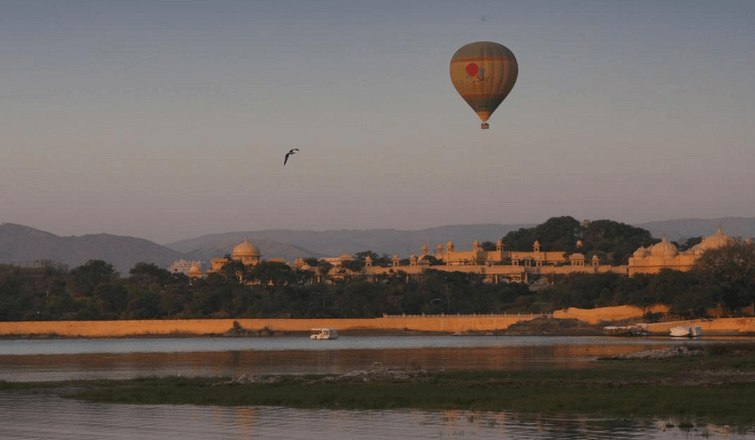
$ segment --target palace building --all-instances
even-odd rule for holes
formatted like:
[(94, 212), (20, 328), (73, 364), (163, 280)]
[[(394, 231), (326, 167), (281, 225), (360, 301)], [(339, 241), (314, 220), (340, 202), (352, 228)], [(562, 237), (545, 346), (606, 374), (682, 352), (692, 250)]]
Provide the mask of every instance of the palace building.
[[(654, 245), (638, 248), (629, 259), (627, 265), (612, 266), (602, 264), (597, 255), (593, 255), (588, 262), (585, 254), (542, 250), (539, 241), (534, 241), (532, 251), (506, 251), (501, 240), (497, 241), (495, 250), (484, 250), (478, 241), (473, 241), (471, 250), (457, 250), (453, 242), (438, 244), (432, 256), (427, 245), (423, 245), (419, 254), (410, 255), (408, 264), (401, 264), (400, 256), (394, 255), (390, 267), (373, 266), (371, 258), (367, 257), (364, 269), (354, 272), (343, 266), (342, 262), (353, 259), (350, 255), (322, 259), (332, 265), (328, 274), (317, 274), (314, 282), (333, 282), (341, 280), (360, 278), (374, 282), (385, 276), (400, 274), (405, 275), (408, 279), (421, 277), (426, 270), (431, 269), (440, 271), (474, 273), (483, 276), (485, 280), (492, 283), (507, 282), (518, 282), (533, 284), (549, 280), (552, 276), (575, 273), (604, 273), (611, 272), (632, 276), (636, 274), (654, 274), (666, 269), (685, 271), (690, 270), (695, 262), (704, 251), (721, 247), (733, 242), (733, 238), (723, 234), (720, 225), (717, 234), (706, 237), (697, 245), (686, 251), (680, 252), (676, 246), (664, 238)], [(261, 251), (247, 239), (231, 251), (231, 259), (240, 262), (249, 267), (259, 264), (262, 259)], [(229, 261), (225, 258), (213, 258), (207, 274), (218, 272)], [(190, 278), (198, 278), (202, 276), (199, 262), (192, 262), (189, 272)], [(290, 266), (302, 270), (316, 270), (299, 258)]]
[[(247, 237), (244, 242), (234, 247), (230, 255), (232, 261), (240, 261), (246, 266), (251, 267), (257, 265), (261, 260), (262, 255), (257, 247), (251, 243)], [(208, 270), (208, 273), (215, 273), (221, 270), (224, 265), (228, 263), (227, 258), (213, 258), (211, 261), (211, 269)]]
[(687, 271), (691, 269), (695, 262), (704, 251), (722, 247), (733, 242), (733, 238), (723, 233), (720, 224), (717, 233), (704, 238), (702, 242), (685, 251), (680, 252), (674, 244), (667, 241), (664, 236), (662, 241), (646, 248), (642, 247), (638, 248), (629, 259), (628, 270), (628, 275), (632, 276), (636, 274), (651, 274), (658, 273), (662, 269), (670, 269), (682, 271)]

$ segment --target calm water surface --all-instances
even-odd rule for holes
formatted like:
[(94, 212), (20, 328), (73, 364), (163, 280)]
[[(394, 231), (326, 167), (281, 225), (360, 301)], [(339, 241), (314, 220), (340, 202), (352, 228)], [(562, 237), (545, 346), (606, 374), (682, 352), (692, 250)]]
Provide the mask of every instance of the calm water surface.
[(7, 393), (0, 392), (0, 438), (19, 440), (128, 440), (137, 439), (154, 440), (269, 439), (350, 440), (373, 439), (429, 439), (657, 439), (661, 440), (702, 438), (744, 439), (748, 437), (716, 426), (696, 427), (690, 430), (678, 429), (678, 421), (612, 420), (569, 417), (545, 417), (537, 415), (520, 415), (504, 412), (436, 411), (350, 411), (304, 410), (270, 407), (203, 407), (187, 405), (143, 405), (95, 404), (63, 399), (54, 396)]
[[(706, 344), (715, 340), (672, 340), (665, 338), (542, 337), (342, 337), (334, 341), (311, 341), (305, 337), (121, 339), (0, 340), (0, 381), (35, 381), (92, 378), (130, 378), (144, 376), (237, 376), (243, 374), (269, 374), (340, 373), (369, 368), (378, 363), (384, 367), (420, 366), (428, 370), (494, 370), (539, 369), (588, 366), (600, 357), (687, 344)], [(349, 411), (303, 410), (269, 407), (247, 407), (229, 408), (182, 405), (105, 405), (62, 399), (54, 395), (0, 392), (0, 439), (173, 439), (191, 440), (210, 439), (416, 439), (420, 438), (519, 439), (625, 439), (754, 438), (711, 426), (680, 430), (676, 421), (613, 420), (457, 411)]]
[(385, 367), (401, 368), (419, 366), (428, 370), (504, 370), (585, 367), (600, 357), (687, 344), (705, 344), (713, 340), (672, 340), (668, 338), (543, 337), (502, 337), (457, 336), (453, 337), (344, 337), (330, 341), (312, 341), (305, 337), (233, 338), (85, 339), (29, 340), (0, 340), (0, 381), (36, 381), (97, 378), (124, 379), (145, 376), (238, 376), (242, 374), (338, 374), (372, 367), (376, 362)]

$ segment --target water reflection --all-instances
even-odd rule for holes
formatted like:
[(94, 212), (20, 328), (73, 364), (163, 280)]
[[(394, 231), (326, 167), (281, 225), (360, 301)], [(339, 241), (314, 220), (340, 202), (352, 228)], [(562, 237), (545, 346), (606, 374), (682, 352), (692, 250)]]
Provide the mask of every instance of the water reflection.
[(596, 358), (649, 349), (662, 348), (663, 344), (644, 344), (635, 346), (619, 345), (559, 345), (482, 347), (462, 348), (458, 347), (434, 348), (255, 351), (138, 353), (99, 353), (36, 355), (0, 355), (0, 380), (13, 381), (36, 381), (102, 378), (122, 379), (143, 376), (238, 376), (242, 374), (336, 374), (369, 368), (377, 363), (388, 368), (422, 367), (431, 371), (548, 369), (553, 368), (582, 368), (591, 364)]
[(273, 407), (200, 407), (196, 406), (96, 404), (63, 399), (52, 395), (0, 393), (0, 409), (3, 438), (22, 440), (65, 439), (85, 440), (90, 439), (113, 440), (180, 438), (184, 440), (229, 439), (383, 439), (453, 438), (468, 439), (606, 439), (688, 439), (692, 437), (739, 439), (745, 436), (708, 427), (685, 431), (663, 422), (597, 419), (574, 417), (546, 417), (539, 415), (520, 415), (504, 412), (493, 413), (464, 411), (348, 411), (302, 410)]
[[(596, 358), (690, 343), (699, 344), (711, 341), (677, 341), (654, 339), (498, 337), (456, 338), (345, 338), (317, 343), (301, 338), (238, 339), (82, 340), (0, 340), (0, 380), (26, 381), (178, 375), (193, 376), (238, 376), (242, 374), (335, 374), (369, 368), (378, 363), (385, 367), (421, 366), (429, 370), (506, 370), (567, 368), (581, 368), (594, 363)], [(54, 395), (0, 392), (0, 437), (12, 439), (150, 439), (181, 438), (185, 440), (204, 439), (413, 439), (417, 438), (604, 439), (685, 439), (699, 437), (737, 439), (746, 437), (721, 428), (705, 427), (686, 431), (678, 428), (678, 422), (599, 419), (459, 411), (346, 411), (302, 410), (266, 407), (240, 407), (236, 408), (158, 405), (104, 405), (62, 399)]]

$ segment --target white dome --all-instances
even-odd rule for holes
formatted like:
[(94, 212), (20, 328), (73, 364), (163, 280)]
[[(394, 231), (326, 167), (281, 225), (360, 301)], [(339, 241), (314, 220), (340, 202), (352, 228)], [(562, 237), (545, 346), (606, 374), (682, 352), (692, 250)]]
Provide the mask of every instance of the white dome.
[(716, 249), (727, 245), (733, 243), (733, 238), (727, 235), (723, 234), (720, 224), (718, 228), (717, 234), (706, 237), (702, 240), (702, 242), (693, 247), (693, 251), (695, 251), (695, 253), (702, 252), (709, 249)]
[(661, 242), (654, 245), (650, 248), (650, 252), (652, 256), (669, 258), (670, 257), (674, 257), (678, 255), (678, 250), (676, 246), (672, 243), (668, 242), (664, 237)]
[(248, 237), (244, 242), (234, 247), (231, 254), (232, 258), (253, 257), (258, 257), (261, 255), (259, 249), (255, 246), (249, 242)]

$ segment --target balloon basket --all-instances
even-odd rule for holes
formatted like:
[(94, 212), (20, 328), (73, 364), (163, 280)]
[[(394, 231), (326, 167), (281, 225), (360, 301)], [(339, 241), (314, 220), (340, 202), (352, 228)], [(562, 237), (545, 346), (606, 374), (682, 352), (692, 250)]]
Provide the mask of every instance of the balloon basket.
[(481, 129), (489, 129), (489, 124), (487, 122), (483, 122), (481, 125)]

